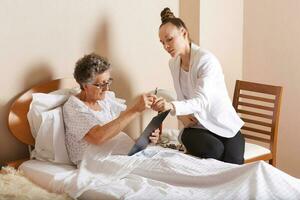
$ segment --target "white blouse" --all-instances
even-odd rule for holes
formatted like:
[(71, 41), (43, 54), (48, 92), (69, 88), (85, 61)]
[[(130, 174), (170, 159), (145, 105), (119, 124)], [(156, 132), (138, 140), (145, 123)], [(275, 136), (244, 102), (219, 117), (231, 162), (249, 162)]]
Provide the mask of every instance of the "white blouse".
[[(193, 91), (192, 84), (190, 81), (189, 76), (189, 72), (187, 72), (181, 68), (180, 69), (180, 73), (179, 77), (180, 81), (180, 86), (184, 99), (188, 99), (193, 98), (193, 94), (190, 92)], [(198, 123), (193, 126), (191, 126), (191, 128), (195, 128), (206, 129), (198, 120)]]
[(92, 128), (96, 125), (103, 125), (113, 120), (118, 117), (120, 113), (126, 109), (125, 101), (120, 99), (116, 98), (113, 92), (107, 91), (104, 100), (98, 101), (98, 103), (102, 109), (99, 111), (95, 111), (91, 109), (75, 96), (70, 96), (70, 97), (63, 107), (63, 113), (66, 132), (66, 144), (68, 152), (70, 159), (74, 164), (78, 165), (82, 158), (84, 152), (87, 148), (89, 144), (84, 140), (84, 137), (89, 131)]
[(187, 72), (181, 68), (180, 69), (180, 85), (182, 93), (185, 99), (191, 98), (189, 97), (191, 96), (189, 91), (191, 91), (191, 83), (189, 83), (189, 80), (188, 76), (189, 76), (188, 72)]

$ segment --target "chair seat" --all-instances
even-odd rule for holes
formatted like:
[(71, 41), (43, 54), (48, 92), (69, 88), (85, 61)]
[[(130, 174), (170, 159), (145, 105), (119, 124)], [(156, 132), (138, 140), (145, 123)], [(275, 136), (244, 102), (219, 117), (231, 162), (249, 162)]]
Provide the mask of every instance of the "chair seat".
[(244, 159), (246, 160), (260, 156), (268, 154), (272, 153), (271, 152), (270, 150), (266, 148), (256, 144), (246, 142), (245, 144), (245, 148)]

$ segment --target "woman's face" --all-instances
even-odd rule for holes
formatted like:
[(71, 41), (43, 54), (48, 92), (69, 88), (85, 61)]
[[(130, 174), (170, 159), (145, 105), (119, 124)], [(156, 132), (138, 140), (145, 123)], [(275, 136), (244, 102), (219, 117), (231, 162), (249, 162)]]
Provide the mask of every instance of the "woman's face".
[(89, 84), (85, 84), (84, 87), (85, 93), (86, 91), (86, 97), (91, 100), (97, 101), (98, 100), (103, 100), (105, 97), (105, 92), (109, 90), (109, 85), (110, 85), (112, 81), (109, 69), (101, 74), (96, 75), (93, 82)]
[(180, 55), (184, 52), (186, 45), (187, 42), (188, 44), (187, 35), (187, 31), (183, 28), (178, 29), (176, 26), (170, 23), (167, 23), (160, 27), (159, 31), (159, 35), (160, 41), (162, 44), (165, 50), (173, 57)]

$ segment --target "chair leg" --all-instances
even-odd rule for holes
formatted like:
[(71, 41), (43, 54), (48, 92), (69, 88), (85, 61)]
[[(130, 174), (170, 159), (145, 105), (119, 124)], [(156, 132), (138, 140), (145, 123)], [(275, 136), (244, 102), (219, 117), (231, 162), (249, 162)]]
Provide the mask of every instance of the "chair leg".
[(269, 165), (270, 164), (275, 167), (276, 167), (276, 160), (274, 159), (270, 159), (269, 161)]

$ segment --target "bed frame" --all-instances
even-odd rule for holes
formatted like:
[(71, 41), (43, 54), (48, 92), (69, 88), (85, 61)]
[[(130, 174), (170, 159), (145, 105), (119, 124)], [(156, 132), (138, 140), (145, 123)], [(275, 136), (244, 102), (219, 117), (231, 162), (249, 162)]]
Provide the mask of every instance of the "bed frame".
[[(35, 143), (34, 139), (32, 136), (27, 118), (27, 112), (28, 114), (30, 104), (32, 100), (32, 93), (48, 93), (59, 89), (68, 88), (72, 88), (78, 86), (77, 82), (72, 78), (64, 78), (60, 79), (53, 80), (40, 84), (29, 89), (19, 96), (12, 104), (9, 111), (8, 120), (8, 127), (10, 131), (16, 139), (27, 145), (30, 152)], [(27, 158), (5, 163), (9, 166), (16, 168), (23, 162), (30, 158)]]

